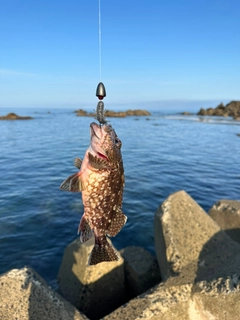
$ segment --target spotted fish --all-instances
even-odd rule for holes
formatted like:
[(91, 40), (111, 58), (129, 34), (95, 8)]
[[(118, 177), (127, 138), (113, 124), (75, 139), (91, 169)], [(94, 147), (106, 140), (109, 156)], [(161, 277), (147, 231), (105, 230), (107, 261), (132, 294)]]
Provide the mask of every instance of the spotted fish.
[(89, 258), (89, 265), (94, 265), (104, 261), (115, 261), (119, 260), (119, 256), (117, 252), (107, 240), (107, 236), (112, 237), (118, 234), (126, 222), (127, 218), (122, 211), (122, 203), (124, 180), (124, 171), (121, 153), (121, 142), (112, 126), (107, 123), (98, 125), (94, 122), (90, 124), (90, 131), (91, 141), (83, 160), (75, 159), (75, 166), (81, 170), (69, 177), (61, 184), (60, 189), (75, 192), (82, 192), (82, 197), (84, 208), (84, 213), (79, 225), (80, 239), (83, 243), (94, 236), (95, 240), (94, 246)]

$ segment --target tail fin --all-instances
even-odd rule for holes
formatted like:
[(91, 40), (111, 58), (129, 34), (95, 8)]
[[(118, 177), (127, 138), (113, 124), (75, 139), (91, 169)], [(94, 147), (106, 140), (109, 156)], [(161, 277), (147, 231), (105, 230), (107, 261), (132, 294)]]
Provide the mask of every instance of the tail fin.
[(120, 259), (120, 257), (118, 253), (110, 243), (108, 242), (106, 237), (104, 235), (104, 239), (102, 236), (101, 238), (103, 239), (95, 239), (95, 244), (89, 258), (88, 265), (95, 265), (101, 262), (112, 261), (119, 261)]

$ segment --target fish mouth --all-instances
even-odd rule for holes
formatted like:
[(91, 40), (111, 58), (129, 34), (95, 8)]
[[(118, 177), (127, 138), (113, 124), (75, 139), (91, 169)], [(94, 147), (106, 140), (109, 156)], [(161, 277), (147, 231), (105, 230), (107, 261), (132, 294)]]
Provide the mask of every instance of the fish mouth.
[(96, 136), (98, 140), (99, 139), (100, 139), (96, 133), (96, 131), (94, 129), (94, 125), (98, 127), (99, 129), (99, 126), (95, 123), (94, 122), (90, 124), (91, 136), (92, 138), (92, 136)]
[[(99, 125), (94, 122), (90, 124), (91, 136), (91, 140), (94, 136), (95, 137), (99, 140), (100, 140), (100, 137), (99, 137), (94, 129), (94, 126), (97, 126), (97, 128), (101, 129)], [(103, 160), (109, 161), (108, 157), (103, 153), (96, 150), (96, 146), (95, 147), (95, 152), (98, 158), (105, 159)], [(98, 149), (100, 148), (97, 148)]]

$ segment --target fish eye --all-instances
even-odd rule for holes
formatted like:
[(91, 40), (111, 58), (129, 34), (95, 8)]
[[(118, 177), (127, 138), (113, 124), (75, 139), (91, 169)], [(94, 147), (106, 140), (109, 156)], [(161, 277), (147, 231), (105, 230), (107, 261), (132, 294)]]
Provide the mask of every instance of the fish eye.
[(121, 146), (121, 141), (117, 138), (115, 138), (115, 143), (118, 148), (122, 147)]

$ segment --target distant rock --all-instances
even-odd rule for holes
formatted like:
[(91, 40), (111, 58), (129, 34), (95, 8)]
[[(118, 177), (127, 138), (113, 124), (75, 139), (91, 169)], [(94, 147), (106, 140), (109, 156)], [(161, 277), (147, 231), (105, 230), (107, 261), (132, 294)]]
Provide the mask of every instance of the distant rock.
[(118, 112), (107, 110), (105, 111), (105, 115), (106, 119), (108, 117), (112, 118), (110, 117), (118, 117), (123, 118), (127, 116), (127, 113), (125, 112)]
[(0, 116), (0, 120), (28, 120), (33, 119), (32, 117), (28, 116), (18, 116), (18, 115), (14, 113), (10, 113), (5, 116)]
[(193, 113), (187, 112), (182, 112), (179, 114), (188, 116), (195, 115)]
[(75, 112), (77, 116), (88, 116), (89, 115), (85, 110), (81, 109), (74, 111)]
[(127, 116), (149, 116), (152, 114), (146, 110), (136, 109), (138, 110), (127, 110), (126, 113)]
[(197, 115), (208, 116), (217, 116), (232, 117), (236, 120), (240, 120), (240, 101), (232, 101), (225, 106), (224, 107), (223, 103), (219, 104), (216, 108), (211, 108), (205, 109), (201, 108)]
[[(152, 115), (146, 110), (142, 110), (138, 109), (136, 110), (132, 110), (122, 111), (116, 112), (118, 111), (105, 110), (105, 116), (106, 118), (117, 117), (123, 118), (129, 116), (148, 116)], [(89, 113), (86, 111), (82, 109), (78, 109), (80, 110), (73, 111), (75, 112), (77, 116), (81, 116), (96, 117), (96, 114), (94, 113)]]

